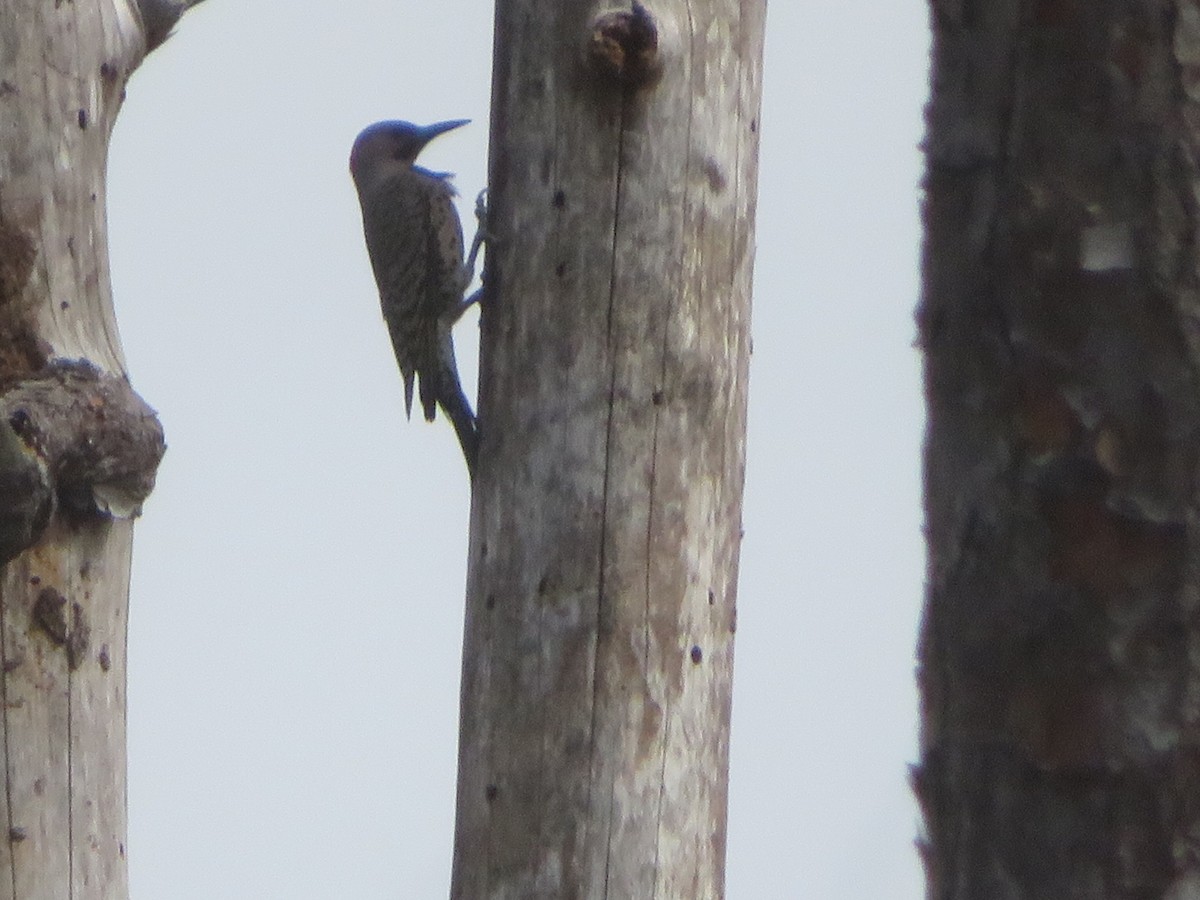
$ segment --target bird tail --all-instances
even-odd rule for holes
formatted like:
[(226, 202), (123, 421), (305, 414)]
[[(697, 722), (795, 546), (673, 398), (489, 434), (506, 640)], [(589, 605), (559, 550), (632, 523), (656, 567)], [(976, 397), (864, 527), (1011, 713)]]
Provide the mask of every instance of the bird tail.
[(479, 442), (478, 422), (463, 391), (457, 369), (451, 332), (451, 322), (439, 320), (436, 344), (437, 349), (436, 360), (432, 361), (431, 370), (421, 373), (419, 389), (424, 415), (427, 421), (434, 421), (437, 406), (440, 406), (454, 428), (470, 475), (473, 479)]
[(406, 367), (402, 366), (401, 371), (404, 387), (404, 397), (405, 401), (406, 417), (411, 421), (411, 412), (414, 384), (416, 373), (415, 369), (410, 366)]

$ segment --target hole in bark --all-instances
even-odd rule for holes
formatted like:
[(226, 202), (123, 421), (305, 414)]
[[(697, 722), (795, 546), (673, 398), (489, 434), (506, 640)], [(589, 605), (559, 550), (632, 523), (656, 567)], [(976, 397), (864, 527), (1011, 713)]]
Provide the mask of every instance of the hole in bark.
[(723, 193), (727, 186), (727, 178), (719, 163), (713, 157), (706, 157), (703, 163), (703, 171), (709, 187), (711, 191), (718, 194)]
[(66, 615), (66, 609), (67, 599), (59, 592), (50, 586), (41, 590), (35, 602), (33, 610), (34, 620), (49, 637), (57, 644), (65, 644), (68, 636), (68, 625)]

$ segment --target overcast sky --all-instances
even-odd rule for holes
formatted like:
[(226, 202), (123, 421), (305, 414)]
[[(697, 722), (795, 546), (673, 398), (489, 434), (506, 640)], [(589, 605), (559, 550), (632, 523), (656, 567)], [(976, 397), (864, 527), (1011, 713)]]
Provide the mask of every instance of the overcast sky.
[[(433, 898), (449, 889), (468, 490), (450, 426), (404, 422), (401, 384), (380, 316), (346, 158), (359, 128), (381, 118), (475, 120), (430, 147), (429, 166), (456, 172), (465, 214), (485, 178), (491, 41), (489, 0), (293, 2), (208, 0), (133, 78), (113, 142), (109, 187), (112, 264), (118, 317), (134, 386), (160, 411), (170, 448), (136, 534), (130, 619), (130, 864), (134, 900)], [(912, 898), (923, 895), (913, 840), (920, 824), (905, 778), (917, 751), (913, 655), (923, 576), (918, 458), (924, 419), (912, 313), (917, 295), (919, 151), (929, 41), (924, 3), (772, 1), (768, 15), (745, 512), (736, 656), (728, 870), (730, 900)], [(475, 385), (474, 319), (457, 330), (464, 383)]]

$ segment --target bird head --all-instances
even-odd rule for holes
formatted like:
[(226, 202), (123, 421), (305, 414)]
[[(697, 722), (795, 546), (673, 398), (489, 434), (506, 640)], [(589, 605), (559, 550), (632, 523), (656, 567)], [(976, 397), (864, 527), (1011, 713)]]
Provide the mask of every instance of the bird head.
[(389, 120), (375, 123), (363, 130), (355, 139), (350, 158), (350, 171), (356, 181), (367, 172), (383, 162), (399, 162), (411, 166), (427, 143), (440, 134), (467, 124), (470, 120), (451, 120), (423, 126), (400, 120)]

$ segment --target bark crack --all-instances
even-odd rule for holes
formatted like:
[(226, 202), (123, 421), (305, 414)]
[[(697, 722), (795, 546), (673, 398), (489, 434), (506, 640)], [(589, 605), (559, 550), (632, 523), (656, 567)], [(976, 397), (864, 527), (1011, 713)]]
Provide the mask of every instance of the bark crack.
[[(600, 651), (604, 638), (605, 595), (608, 530), (608, 510), (615, 411), (616, 385), (618, 375), (617, 356), (614, 340), (614, 312), (617, 272), (617, 244), (620, 231), (621, 208), (624, 168), (624, 145), (626, 125), (622, 108), (622, 117), (618, 129), (612, 236), (610, 247), (609, 292), (607, 310), (606, 330), (610, 369), (604, 455), (604, 469), (602, 493), (598, 585), (596, 654), (593, 661), (593, 683), (592, 752), (595, 759), (596, 723), (599, 694), (601, 683)], [(615, 806), (615, 779), (611, 779), (609, 786), (605, 868), (605, 896), (607, 896), (612, 849), (612, 819)]]

